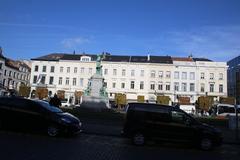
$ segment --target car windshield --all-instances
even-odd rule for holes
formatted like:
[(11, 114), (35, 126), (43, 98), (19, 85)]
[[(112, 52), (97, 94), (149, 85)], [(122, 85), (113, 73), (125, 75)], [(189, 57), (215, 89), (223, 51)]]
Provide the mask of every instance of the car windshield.
[(36, 102), (38, 102), (41, 106), (50, 111), (56, 113), (61, 113), (64, 112), (60, 109), (54, 106), (49, 105), (49, 103), (44, 101), (36, 100)]

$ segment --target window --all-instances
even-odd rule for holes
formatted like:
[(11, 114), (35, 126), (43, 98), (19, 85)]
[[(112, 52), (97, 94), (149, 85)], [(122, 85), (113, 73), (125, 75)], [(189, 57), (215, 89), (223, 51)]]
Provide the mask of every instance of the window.
[(4, 71), (4, 76), (8, 75), (7, 74), (7, 70)]
[(201, 92), (205, 92), (205, 84), (202, 83), (201, 86), (200, 90)]
[(223, 80), (223, 73), (219, 73), (219, 80)]
[(166, 91), (170, 91), (170, 83), (166, 83)]
[(42, 72), (46, 72), (46, 66), (43, 66), (42, 71)]
[(52, 85), (53, 83), (54, 77), (52, 76), (50, 76), (49, 80), (49, 84)]
[(201, 75), (201, 79), (205, 79), (205, 75), (202, 71)]
[(113, 69), (113, 75), (117, 75), (117, 69)]
[(182, 72), (182, 79), (185, 80), (187, 79), (187, 72)]
[(210, 92), (214, 92), (214, 84), (210, 84)]
[(150, 77), (153, 78), (155, 78), (155, 71), (153, 70), (152, 69)]
[(122, 76), (125, 76), (126, 74), (126, 70), (124, 69), (122, 69)]
[(186, 92), (187, 90), (187, 84), (186, 83), (182, 83), (182, 87), (181, 88), (183, 92)]
[(116, 83), (114, 81), (112, 84), (112, 88), (116, 88)]
[(131, 70), (131, 76), (135, 76), (135, 70)]
[(70, 67), (67, 67), (67, 73), (70, 73)]
[(89, 74), (92, 75), (92, 68), (89, 68)]
[(219, 86), (219, 93), (223, 93), (223, 85), (221, 83)]
[(172, 120), (172, 121), (176, 123), (180, 123), (183, 124), (185, 120), (185, 116), (184, 113), (175, 111), (173, 111), (171, 112)]
[(39, 78), (35, 75), (33, 78), (33, 83), (36, 84), (37, 82), (37, 78)]
[(63, 67), (60, 67), (60, 73), (64, 72), (63, 71)]
[(108, 73), (108, 69), (104, 69), (104, 75), (107, 75)]
[(2, 66), (4, 66), (2, 64), (4, 63), (0, 63), (0, 70), (2, 70)]
[(16, 78), (16, 72), (14, 72), (13, 77), (14, 78)]
[(150, 88), (151, 90), (155, 90), (155, 82), (150, 82)]
[(142, 78), (144, 75), (144, 70), (141, 70), (140, 75)]
[(176, 72), (175, 70), (174, 75), (174, 79), (179, 79), (179, 72)]
[(140, 88), (141, 90), (144, 89), (144, 81), (140, 81)]
[[(44, 74), (41, 78), (41, 82), (40, 80), (41, 84), (45, 84), (45, 82), (46, 76)], [(21, 78), (22, 80), (22, 76), (21, 74)]]
[(195, 90), (195, 84), (194, 83), (190, 83), (190, 92), (194, 92)]
[(158, 90), (163, 90), (163, 85), (164, 84), (160, 83), (158, 85)]
[(51, 66), (50, 71), (52, 73), (54, 73), (55, 67), (53, 66)]
[(121, 83), (121, 88), (124, 89), (125, 87), (125, 83)]
[(174, 89), (175, 91), (179, 91), (179, 84), (180, 83), (176, 82), (174, 84)]
[(74, 73), (77, 73), (77, 67), (74, 67)]
[(38, 72), (38, 68), (39, 68), (37, 64), (34, 68), (34, 71), (37, 72)]
[(166, 78), (170, 78), (171, 77), (171, 73), (172, 72), (168, 71), (166, 73)]
[(84, 79), (82, 78), (80, 78), (80, 86), (83, 87)]
[(65, 84), (68, 85), (69, 85), (69, 78), (67, 76)]
[(163, 71), (159, 71), (158, 74), (159, 74), (159, 78), (163, 78)]
[(195, 73), (194, 72), (190, 72), (190, 80), (195, 80)]
[(83, 75), (84, 71), (84, 67), (81, 67), (81, 72)]
[(130, 89), (134, 89), (134, 83), (136, 82), (132, 81), (131, 82)]
[(62, 85), (62, 77), (59, 77), (59, 85)]
[(76, 78), (73, 78), (73, 86), (76, 86)]
[(82, 56), (81, 59), (81, 61), (87, 62), (91, 61), (91, 57), (86, 56)]
[(210, 80), (213, 80), (214, 78), (214, 73), (210, 73)]
[(9, 77), (11, 77), (12, 71), (9, 71)]

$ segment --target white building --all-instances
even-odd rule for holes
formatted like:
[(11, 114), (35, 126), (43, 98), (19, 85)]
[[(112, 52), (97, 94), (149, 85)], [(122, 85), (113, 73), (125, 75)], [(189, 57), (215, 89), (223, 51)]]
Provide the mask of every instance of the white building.
[[(172, 102), (177, 102), (180, 97), (188, 97), (190, 103), (194, 103), (200, 95), (225, 96), (227, 96), (227, 66), (225, 62), (213, 62), (207, 59), (201, 58), (176, 58), (168, 56), (128, 56), (110, 55), (106, 54), (102, 62), (103, 75), (109, 96), (110, 99), (114, 99), (115, 93), (121, 93), (126, 94), (128, 101), (136, 101), (138, 96), (144, 96), (144, 100), (156, 100), (156, 96), (161, 95), (169, 96)], [(95, 72), (96, 62), (97, 55), (75, 54), (50, 54), (48, 55), (32, 59), (31, 84), (33, 90), (35, 90), (37, 86), (46, 86), (51, 93), (55, 93), (59, 90), (64, 90), (66, 96), (74, 96), (74, 91), (83, 91), (87, 88), (88, 80)]]
[(31, 71), (30, 67), (25, 64), (24, 62), (12, 60), (3, 56), (1, 51), (0, 56), (0, 95), (1, 95), (10, 91), (10, 90), (14, 90), (18, 91), (21, 84), (29, 85), (30, 79), (30, 75)]

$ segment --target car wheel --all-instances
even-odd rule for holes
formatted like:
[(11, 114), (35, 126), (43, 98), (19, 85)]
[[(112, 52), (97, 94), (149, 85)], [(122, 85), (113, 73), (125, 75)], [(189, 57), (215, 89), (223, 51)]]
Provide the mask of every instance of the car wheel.
[(210, 138), (204, 137), (206, 138), (202, 138), (200, 142), (200, 148), (203, 150), (208, 150), (212, 149), (213, 146), (212, 141)]
[(140, 146), (145, 144), (145, 138), (144, 134), (140, 133), (142, 132), (138, 132), (134, 134), (132, 138), (133, 145), (134, 144)]
[(59, 134), (59, 130), (58, 127), (57, 127), (53, 125), (52, 125), (47, 128), (47, 132), (49, 136), (54, 137), (58, 135)]

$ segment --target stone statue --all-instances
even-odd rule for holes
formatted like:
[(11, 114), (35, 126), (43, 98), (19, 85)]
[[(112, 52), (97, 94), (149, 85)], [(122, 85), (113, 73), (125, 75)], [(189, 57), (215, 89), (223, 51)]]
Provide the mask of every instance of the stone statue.
[(103, 59), (101, 55), (99, 55), (97, 56), (96, 67), (96, 74), (98, 75), (102, 75), (102, 67), (101, 63), (102, 59)]

